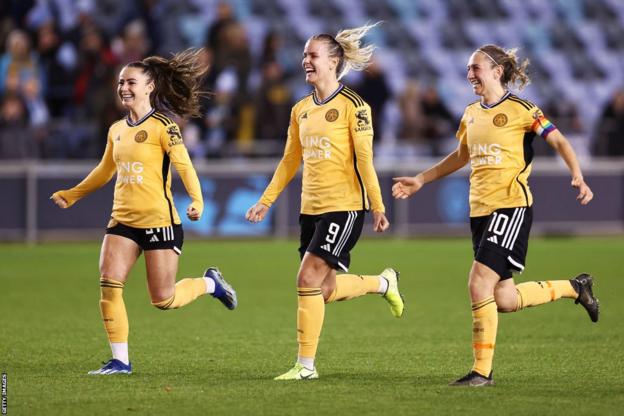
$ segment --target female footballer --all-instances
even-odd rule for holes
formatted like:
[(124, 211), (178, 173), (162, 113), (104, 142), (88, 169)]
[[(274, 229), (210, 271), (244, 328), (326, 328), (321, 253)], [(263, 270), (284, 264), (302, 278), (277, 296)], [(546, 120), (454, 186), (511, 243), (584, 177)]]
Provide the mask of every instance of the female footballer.
[(139, 256), (144, 252), (149, 292), (153, 306), (165, 310), (179, 308), (209, 292), (231, 310), (238, 306), (235, 290), (225, 281), (217, 268), (208, 268), (202, 277), (182, 279), (176, 283), (176, 277), (183, 241), (183, 231), (180, 218), (172, 199), (170, 165), (175, 167), (192, 201), (186, 211), (187, 218), (196, 222), (202, 214), (203, 200), (199, 181), (188, 154), (178, 127), (166, 114), (174, 113), (180, 116), (198, 116), (200, 91), (198, 81), (207, 70), (198, 60), (199, 50), (187, 50), (167, 59), (155, 56), (127, 64), (120, 72), (117, 87), (118, 96), (128, 113), (127, 117), (116, 122), (109, 129), (105, 151), (101, 161), (85, 179), (73, 188), (56, 192), (50, 197), (60, 208), (68, 208), (80, 199), (109, 182), (113, 175), (117, 174), (112, 212), (102, 244), (99, 264), (101, 293), (100, 308), (113, 357), (100, 368), (88, 374), (130, 374), (133, 370), (128, 357), (129, 324), (123, 298), (123, 289), (129, 273)]
[(579, 190), (577, 200), (584, 206), (593, 198), (592, 191), (585, 182), (575, 153), (567, 139), (542, 113), (534, 104), (518, 97), (508, 90), (517, 83), (522, 88), (530, 81), (525, 71), (529, 61), (519, 64), (514, 50), (505, 50), (495, 45), (484, 45), (472, 54), (467, 65), (467, 78), (479, 100), (466, 107), (457, 134), (459, 142), (457, 149), (437, 164), (414, 177), (398, 177), (392, 189), (394, 198), (405, 199), (421, 189), (424, 185), (454, 172), (470, 162), (470, 220), (474, 252), (474, 260), (470, 271), (468, 284), (472, 306), (472, 339), (474, 363), (470, 373), (450, 384), (454, 386), (484, 386), (493, 384), (492, 365), (498, 321), (498, 312), (515, 312), (527, 307), (540, 305), (562, 298), (574, 299), (586, 309), (593, 323), (598, 320), (599, 305), (592, 292), (592, 276), (583, 273), (570, 280), (527, 282), (515, 285), (511, 272), (523, 272), (532, 220), (532, 196), (528, 186), (528, 179), (533, 155), (531, 145), (534, 136), (539, 136), (555, 149), (568, 166), (571, 174), (571, 185)]
[[(297, 361), (293, 368), (275, 380), (298, 380), (319, 378), (314, 362), (325, 313), (325, 303), (350, 299), (370, 293), (382, 294), (389, 303), (393, 316), (402, 316), (404, 304), (398, 289), (398, 273), (389, 267), (379, 275), (367, 276), (347, 274), (350, 262), (350, 254), (362, 231), (365, 212), (371, 209), (373, 217), (373, 227), (376, 232), (384, 232), (389, 226), (373, 161), (372, 145), (373, 135), (370, 107), (360, 96), (339, 81), (350, 70), (364, 70), (370, 62), (374, 46), (360, 47), (360, 40), (375, 24), (360, 27), (341, 31), (335, 37), (326, 33), (313, 36), (305, 43), (302, 65), (307, 83), (313, 86), (313, 92), (295, 104), (292, 110), (284, 154), (271, 181), (258, 202), (247, 211), (246, 218), (252, 222), (261, 221), (280, 194), (296, 173), (303, 160), (303, 169), (300, 220), (300, 267), (297, 277), (298, 306), (297, 313), (297, 339), (299, 347)], [(342, 270), (345, 274), (337, 275), (335, 270)]]

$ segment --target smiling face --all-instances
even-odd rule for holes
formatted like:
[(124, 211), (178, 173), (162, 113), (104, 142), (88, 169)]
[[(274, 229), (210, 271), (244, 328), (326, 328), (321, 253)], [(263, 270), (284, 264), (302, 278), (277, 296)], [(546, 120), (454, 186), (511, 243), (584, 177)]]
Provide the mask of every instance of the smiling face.
[(154, 84), (144, 72), (141, 68), (125, 66), (120, 72), (118, 81), (117, 92), (123, 107), (129, 110), (135, 110), (146, 104), (149, 104), (149, 97), (154, 88)]
[(306, 75), (305, 79), (307, 83), (314, 85), (320, 82), (329, 80), (336, 79), (336, 68), (339, 61), (338, 57), (330, 57), (326, 41), (311, 39), (306, 42), (303, 54), (302, 66)]
[(484, 96), (489, 91), (501, 87), (501, 77), (503, 72), (501, 65), (495, 65), (489, 57), (480, 51), (475, 51), (471, 56), (467, 65), (467, 79), (470, 83), (472, 85), (473, 91), (476, 95)]

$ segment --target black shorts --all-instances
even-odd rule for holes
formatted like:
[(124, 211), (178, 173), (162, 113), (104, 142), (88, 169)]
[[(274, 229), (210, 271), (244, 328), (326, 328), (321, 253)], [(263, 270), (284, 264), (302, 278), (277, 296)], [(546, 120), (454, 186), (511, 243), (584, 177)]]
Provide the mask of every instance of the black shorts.
[(105, 234), (112, 234), (122, 236), (132, 240), (144, 251), (150, 250), (167, 249), (171, 249), (180, 256), (182, 249), (184, 237), (183, 229), (181, 224), (175, 224), (171, 226), (144, 229), (131, 227), (111, 220)]
[(302, 259), (306, 251), (314, 254), (322, 258), (333, 268), (347, 272), (350, 262), (350, 251), (354, 247), (360, 236), (363, 228), (365, 212), (361, 211), (346, 211), (332, 212), (316, 215), (300, 214), (299, 222), (301, 228), (299, 252)]
[(532, 221), (532, 207), (520, 207), (516, 208), (505, 208), (499, 209), (487, 216), (471, 217), (470, 222), (472, 234), (474, 259), (488, 266), (499, 274), (502, 280), (512, 278), (512, 272), (523, 272), (525, 265), (525, 261), (528, 248), (528, 242)]

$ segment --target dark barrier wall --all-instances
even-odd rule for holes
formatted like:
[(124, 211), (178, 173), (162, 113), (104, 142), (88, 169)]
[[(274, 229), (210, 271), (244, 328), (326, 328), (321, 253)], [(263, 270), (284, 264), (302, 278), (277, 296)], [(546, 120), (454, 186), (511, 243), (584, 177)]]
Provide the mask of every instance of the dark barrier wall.
[[(110, 215), (112, 201), (113, 181), (67, 210), (58, 209), (48, 198), (56, 190), (71, 187), (81, 179), (88, 170), (64, 174), (61, 168), (51, 176), (44, 172), (0, 174), (0, 185), (7, 198), (0, 206), (0, 240), (7, 240), (59, 238), (65, 233), (75, 238), (92, 238), (97, 233), (102, 233)], [(244, 220), (245, 211), (257, 200), (270, 179), (273, 171), (269, 168), (266, 173), (248, 173), (243, 171), (230, 173), (204, 173), (200, 175), (205, 202), (204, 214), (200, 221), (192, 223), (183, 218), (185, 229), (190, 235), (207, 236), (283, 236), (295, 234), (298, 229), (298, 214), (300, 194), (300, 181), (296, 178), (282, 195), (265, 222), (251, 225)], [(575, 201), (576, 191), (570, 187), (570, 178), (565, 172), (535, 171), (531, 177), (530, 186), (534, 196), (534, 230), (538, 232), (601, 234), (624, 232), (624, 170), (607, 170), (585, 176), (597, 196), (588, 206), (582, 207)], [(391, 233), (398, 235), (438, 235), (467, 233), (468, 209), (468, 179), (465, 171), (428, 185), (407, 201), (394, 201), (391, 197), (392, 177), (397, 175), (392, 171), (382, 171), (379, 176), (388, 217), (392, 222)], [(183, 215), (190, 201), (179, 179), (173, 181), (174, 200), (179, 212)], [(365, 233), (371, 233), (371, 226), (366, 226)]]

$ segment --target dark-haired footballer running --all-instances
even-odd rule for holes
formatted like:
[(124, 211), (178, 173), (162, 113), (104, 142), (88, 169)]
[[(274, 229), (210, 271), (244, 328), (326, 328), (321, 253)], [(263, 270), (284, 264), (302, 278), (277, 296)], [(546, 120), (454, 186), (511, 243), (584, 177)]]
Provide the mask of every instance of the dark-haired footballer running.
[[(236, 292), (223, 278), (217, 267), (208, 268), (202, 277), (182, 279), (176, 283), (176, 277), (183, 241), (183, 228), (172, 198), (170, 164), (175, 167), (192, 201), (185, 214), (192, 221), (199, 220), (203, 210), (203, 200), (199, 181), (190, 159), (177, 124), (162, 112), (171, 112), (181, 116), (197, 116), (199, 111), (198, 97), (202, 94), (197, 82), (207, 70), (198, 59), (201, 50), (188, 50), (175, 55), (170, 59), (150, 57), (126, 65), (120, 72), (117, 91), (122, 104), (128, 111), (128, 116), (110, 126), (105, 151), (101, 161), (83, 181), (71, 189), (55, 192), (51, 198), (60, 208), (67, 208), (83, 197), (106, 184), (117, 173), (112, 213), (102, 245), (99, 264), (101, 293), (100, 308), (113, 357), (99, 369), (88, 374), (130, 374), (132, 370), (128, 355), (129, 323), (123, 299), (123, 289), (129, 273), (143, 250), (145, 258), (148, 288), (152, 303), (155, 307), (165, 310), (179, 308), (209, 292), (231, 310), (237, 306)], [(168, 79), (176, 79), (175, 83), (168, 83)]]
[(469, 278), (473, 323), (472, 328), (474, 363), (469, 374), (450, 384), (454, 386), (484, 386), (493, 384), (492, 365), (498, 322), (498, 312), (515, 312), (527, 307), (548, 303), (563, 297), (573, 299), (587, 310), (592, 321), (597, 322), (599, 315), (599, 305), (592, 292), (592, 276), (583, 273), (573, 279), (535, 282), (514, 283), (512, 272), (523, 272), (532, 220), (532, 196), (528, 186), (528, 179), (533, 155), (531, 145), (534, 136), (539, 136), (555, 149), (568, 166), (572, 176), (571, 185), (579, 190), (577, 199), (583, 206), (593, 199), (593, 192), (585, 182), (575, 153), (568, 141), (533, 103), (519, 98), (507, 89), (518, 82), (521, 88), (530, 81), (525, 72), (528, 61), (518, 64), (514, 50), (505, 50), (495, 45), (484, 45), (471, 55), (467, 68), (467, 79), (481, 99), (466, 108), (457, 133), (459, 144), (457, 149), (436, 165), (413, 177), (398, 177), (393, 187), (393, 197), (403, 200), (418, 191), (426, 184), (454, 172), (470, 162), (470, 216), (474, 253), (474, 260)]

